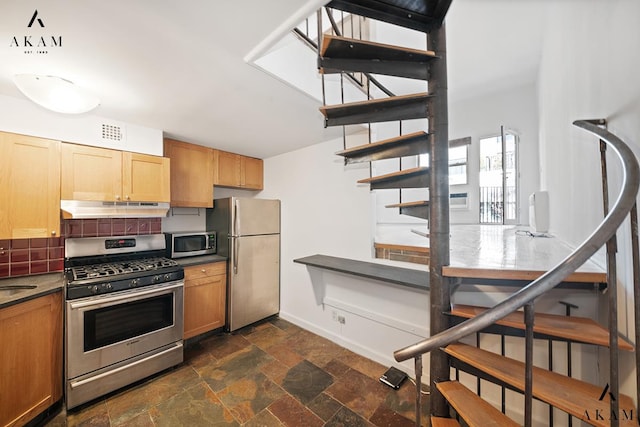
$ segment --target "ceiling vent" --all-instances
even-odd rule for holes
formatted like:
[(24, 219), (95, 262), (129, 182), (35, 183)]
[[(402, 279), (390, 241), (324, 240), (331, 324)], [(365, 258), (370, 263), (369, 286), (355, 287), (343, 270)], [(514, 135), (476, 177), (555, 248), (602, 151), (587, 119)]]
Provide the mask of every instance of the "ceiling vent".
[(115, 124), (101, 123), (101, 129), (100, 140), (105, 142), (112, 143), (122, 143), (126, 141), (126, 134), (125, 129), (123, 126)]

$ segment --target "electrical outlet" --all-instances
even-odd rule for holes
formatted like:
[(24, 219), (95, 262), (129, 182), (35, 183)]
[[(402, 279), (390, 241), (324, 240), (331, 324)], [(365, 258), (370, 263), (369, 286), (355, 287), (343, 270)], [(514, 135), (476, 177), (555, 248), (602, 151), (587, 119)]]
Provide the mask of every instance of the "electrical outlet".
[(338, 315), (336, 310), (333, 310), (332, 313), (332, 317), (333, 321), (338, 321)]
[(336, 317), (338, 318), (337, 319), (338, 323), (343, 324), (343, 326), (346, 322), (346, 320), (344, 316), (340, 315)]

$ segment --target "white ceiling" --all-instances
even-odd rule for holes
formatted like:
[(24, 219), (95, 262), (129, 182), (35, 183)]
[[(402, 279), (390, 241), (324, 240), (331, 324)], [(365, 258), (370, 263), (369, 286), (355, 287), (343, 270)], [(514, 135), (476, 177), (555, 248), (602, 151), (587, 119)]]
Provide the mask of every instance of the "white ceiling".
[[(339, 135), (340, 129), (324, 130), (318, 102), (245, 62), (243, 58), (304, 4), (298, 0), (187, 0), (51, 0), (37, 2), (30, 0), (0, 0), (0, 94), (23, 98), (12, 82), (13, 75), (21, 73), (56, 75), (70, 80), (96, 94), (103, 102), (93, 113), (106, 118), (163, 130), (167, 136), (262, 158), (304, 147)], [(535, 80), (542, 38), (543, 0), (518, 1), (498, 0), (454, 0), (447, 21), (448, 40), (449, 86), (453, 98), (480, 95), (501, 86)], [(50, 47), (47, 54), (25, 54), (24, 50), (10, 45), (14, 36), (20, 38), (27, 34), (63, 37), (63, 47)], [(46, 28), (27, 26), (36, 8)]]

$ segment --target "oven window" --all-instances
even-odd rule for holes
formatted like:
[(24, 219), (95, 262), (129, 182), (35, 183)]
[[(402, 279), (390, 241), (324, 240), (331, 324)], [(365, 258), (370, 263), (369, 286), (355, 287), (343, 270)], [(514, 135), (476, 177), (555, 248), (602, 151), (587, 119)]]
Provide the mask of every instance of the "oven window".
[(124, 303), (85, 312), (84, 317), (84, 352), (92, 350), (129, 339), (170, 326), (174, 324), (174, 293), (169, 293), (164, 295), (131, 302)]
[(185, 252), (198, 251), (202, 250), (206, 248), (206, 236), (198, 235), (191, 235), (193, 236), (174, 237), (174, 252)]

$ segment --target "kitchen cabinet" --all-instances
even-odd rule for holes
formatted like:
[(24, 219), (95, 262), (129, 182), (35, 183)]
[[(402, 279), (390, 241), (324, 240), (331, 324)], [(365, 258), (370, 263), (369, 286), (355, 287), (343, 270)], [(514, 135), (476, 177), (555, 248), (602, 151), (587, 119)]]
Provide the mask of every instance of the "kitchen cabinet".
[(15, 239), (59, 236), (60, 229), (60, 141), (51, 140), (4, 132), (0, 132), (0, 144), (2, 151), (0, 158), (0, 239)]
[(263, 190), (263, 160), (218, 150), (215, 150), (214, 156), (215, 168), (215, 177), (214, 184), (224, 187), (238, 188), (256, 190)]
[(249, 157), (241, 156), (241, 187), (249, 189), (262, 190), (263, 188), (263, 160)]
[(170, 162), (168, 158), (143, 154), (64, 143), (62, 147), (61, 199), (66, 200), (109, 201), (167, 202), (170, 200)]
[(171, 177), (170, 181), (171, 191), (171, 206), (180, 207), (194, 207), (213, 208), (214, 164), (214, 150), (210, 148), (171, 139), (164, 139), (164, 155), (171, 160)]
[(0, 426), (22, 426), (62, 398), (62, 358), (63, 354), (62, 343), (62, 291), (54, 293), (11, 306), (0, 310), (0, 385)]
[(184, 340), (209, 331), (224, 326), (226, 319), (226, 262), (221, 262), (189, 266), (185, 267), (184, 304)]

